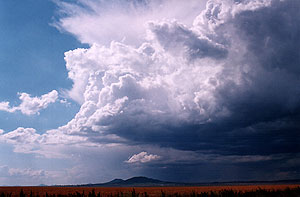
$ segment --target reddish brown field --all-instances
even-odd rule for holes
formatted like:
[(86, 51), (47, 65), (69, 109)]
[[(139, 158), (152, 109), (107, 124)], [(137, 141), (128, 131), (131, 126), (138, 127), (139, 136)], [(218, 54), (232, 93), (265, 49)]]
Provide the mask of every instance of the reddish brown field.
[[(7, 194), (11, 193), (13, 197), (14, 196), (20, 196), (21, 188), (28, 197), (31, 191), (32, 191), (35, 197), (38, 193), (39, 196), (46, 196), (46, 192), (48, 195), (57, 194), (66, 195), (71, 194), (75, 194), (76, 192), (83, 193), (86, 195), (93, 190), (94, 190), (96, 194), (100, 192), (102, 196), (116, 195), (118, 192), (120, 195), (121, 191), (126, 197), (126, 194), (131, 194), (133, 187), (0, 187), (0, 193), (4, 192)], [(136, 193), (143, 194), (147, 192), (148, 196), (161, 196), (161, 191), (165, 192), (168, 195), (177, 193), (182, 195), (186, 194), (190, 194), (193, 192), (197, 193), (214, 191), (215, 192), (223, 190), (246, 191), (254, 191), (258, 189), (275, 190), (283, 190), (287, 188), (293, 188), (300, 187), (300, 185), (253, 185), (249, 186), (210, 186), (188, 187), (134, 187)]]

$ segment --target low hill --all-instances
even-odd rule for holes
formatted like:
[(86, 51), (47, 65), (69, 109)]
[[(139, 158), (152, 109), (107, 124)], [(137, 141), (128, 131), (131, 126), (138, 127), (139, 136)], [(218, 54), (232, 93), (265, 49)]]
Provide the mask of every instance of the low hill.
[(181, 183), (169, 182), (145, 177), (141, 176), (139, 177), (135, 177), (124, 180), (122, 179), (115, 179), (109, 182), (105, 183), (89, 184), (81, 185), (79, 186), (98, 187), (148, 187), (153, 186), (151, 187), (158, 186), (177, 186), (184, 185)]

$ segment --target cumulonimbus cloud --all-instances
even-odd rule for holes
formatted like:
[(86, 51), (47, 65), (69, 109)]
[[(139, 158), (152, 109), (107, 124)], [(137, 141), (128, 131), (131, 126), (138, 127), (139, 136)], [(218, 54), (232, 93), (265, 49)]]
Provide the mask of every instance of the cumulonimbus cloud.
[(56, 102), (56, 101), (58, 97), (58, 93), (56, 90), (52, 90), (52, 91), (39, 97), (33, 97), (29, 94), (25, 93), (19, 93), (19, 98), (21, 101), (20, 105), (11, 107), (9, 102), (0, 102), (0, 110), (5, 111), (12, 113), (17, 111), (21, 111), (21, 113), (28, 115), (40, 114), (39, 113), (39, 111), (48, 107), (49, 104)]
[[(114, 135), (117, 142), (119, 137), (129, 143), (147, 143), (187, 150), (206, 150), (224, 154), (250, 154), (297, 151), (290, 148), (296, 141), (291, 136), (297, 137), (295, 130), (300, 127), (296, 122), (299, 112), (299, 64), (299, 38), (295, 35), (299, 33), (299, 24), (295, 18), (298, 14), (294, 7), (300, 8), (300, 4), (292, 1), (225, 1), (212, 0), (207, 2), (207, 8), (199, 13), (191, 25), (187, 25), (175, 20), (151, 20), (145, 31), (147, 35), (141, 45), (113, 42), (108, 47), (95, 38), (90, 43), (97, 42), (87, 49), (76, 49), (65, 54), (69, 76), (73, 81), (73, 88), (69, 96), (83, 104), (76, 117), (61, 129), (73, 134), (79, 133), (88, 136), (91, 140), (96, 141), (95, 132), (100, 136)], [(271, 134), (273, 139), (267, 144), (261, 141)], [(61, 21), (75, 19), (71, 22), (76, 22), (76, 14)], [(280, 131), (272, 132), (281, 122)], [(73, 29), (62, 25), (66, 30), (72, 33)], [(275, 143), (279, 138), (285, 143)], [(274, 13), (283, 13), (274, 18)], [(289, 31), (282, 31), (288, 26)], [(283, 132), (286, 128), (290, 132)]]
[[(198, 9), (198, 14), (190, 24), (184, 20), (163, 19), (144, 17), (150, 20), (143, 26), (145, 34), (135, 33), (138, 41), (133, 42), (134, 36), (126, 42), (116, 42), (110, 35), (106, 38), (111, 41), (109, 45), (99, 38), (107, 36), (102, 31), (106, 26), (96, 26), (85, 21), (110, 21), (97, 12), (99, 4), (88, 1), (83, 6), (66, 3), (60, 7), (70, 15), (60, 20), (60, 27), (77, 36), (81, 41), (89, 43), (91, 47), (72, 50), (65, 53), (65, 59), (69, 77), (73, 82), (73, 87), (69, 92), (69, 96), (81, 104), (80, 110), (70, 122), (54, 131), (69, 136), (79, 136), (92, 143), (121, 143), (139, 145), (155, 145), (183, 150), (198, 151), (228, 155), (262, 155), (299, 152), (298, 144), (299, 136), (300, 87), (299, 68), (300, 57), (299, 16), (300, 3), (290, 0), (223, 1), (209, 0), (204, 10)], [(84, 16), (85, 25), (92, 25), (87, 28), (81, 26), (80, 16)], [(131, 20), (125, 17), (120, 20), (125, 24)], [(121, 37), (119, 28), (114, 28), (118, 33), (116, 40)], [(130, 35), (134, 35), (135, 30), (131, 28)], [(70, 6), (75, 11), (70, 14)], [(91, 10), (93, 14), (84, 14)], [(94, 32), (96, 37), (90, 35)]]

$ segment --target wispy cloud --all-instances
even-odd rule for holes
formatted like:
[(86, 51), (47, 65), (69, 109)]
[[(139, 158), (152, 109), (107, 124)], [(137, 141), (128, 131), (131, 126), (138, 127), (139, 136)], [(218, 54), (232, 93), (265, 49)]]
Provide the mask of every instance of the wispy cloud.
[(25, 93), (19, 93), (19, 98), (21, 101), (20, 105), (11, 107), (9, 103), (10, 102), (0, 102), (0, 110), (5, 111), (12, 113), (18, 111), (26, 115), (30, 115), (39, 114), (39, 111), (48, 107), (49, 104), (56, 102), (56, 101), (58, 97), (58, 92), (55, 90), (52, 91), (39, 97), (33, 97), (29, 94)]
[(33, 178), (35, 177), (42, 178), (40, 177), (45, 176), (45, 172), (42, 170), (25, 169), (14, 168), (10, 168), (8, 171), (11, 176), (25, 176)]

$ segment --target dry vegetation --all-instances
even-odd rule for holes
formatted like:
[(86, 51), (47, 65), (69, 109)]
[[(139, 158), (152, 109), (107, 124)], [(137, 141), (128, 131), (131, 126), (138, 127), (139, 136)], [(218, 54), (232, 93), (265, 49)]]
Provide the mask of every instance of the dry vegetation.
[(73, 196), (85, 196), (89, 197), (104, 196), (128, 196), (132, 197), (157, 196), (198, 196), (202, 197), (207, 196), (229, 196), (227, 197), (234, 196), (291, 196), (300, 197), (300, 185), (253, 185), (251, 186), (212, 186), (190, 187), (134, 187), (136, 188), (128, 187), (94, 187), (96, 188), (88, 187), (0, 187), (0, 197), (12, 196), (10, 197), (18, 196), (22, 197), (29, 196), (49, 197), (56, 196), (54, 197)]

